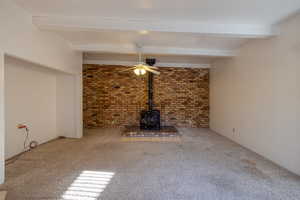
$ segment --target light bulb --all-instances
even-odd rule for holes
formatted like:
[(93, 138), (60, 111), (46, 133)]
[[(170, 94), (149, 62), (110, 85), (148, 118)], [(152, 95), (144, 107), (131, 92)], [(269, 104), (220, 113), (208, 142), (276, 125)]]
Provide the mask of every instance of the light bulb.
[(140, 68), (139, 70), (138, 68), (134, 70), (134, 73), (139, 76), (140, 74)]
[(135, 74), (139, 76), (140, 75), (144, 75), (146, 72), (146, 70), (142, 68), (136, 68), (134, 71)]
[(144, 69), (140, 69), (141, 76), (142, 74), (143, 76), (146, 72), (146, 70)]

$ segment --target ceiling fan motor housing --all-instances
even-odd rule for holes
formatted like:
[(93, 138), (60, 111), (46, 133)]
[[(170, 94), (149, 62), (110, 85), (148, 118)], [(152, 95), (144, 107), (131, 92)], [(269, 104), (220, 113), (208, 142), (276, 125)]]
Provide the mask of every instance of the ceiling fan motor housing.
[(149, 64), (147, 65), (152, 66), (156, 63), (156, 59), (154, 58), (146, 58), (146, 62), (145, 60), (146, 64)]

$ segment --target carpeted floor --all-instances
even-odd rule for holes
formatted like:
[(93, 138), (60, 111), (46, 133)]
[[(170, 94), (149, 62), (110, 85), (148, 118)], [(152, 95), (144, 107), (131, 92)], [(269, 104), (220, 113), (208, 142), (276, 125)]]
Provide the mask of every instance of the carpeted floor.
[(7, 200), (50, 200), (54, 199), (73, 200), (95, 200), (99, 199), (108, 200), (247, 200), (300, 200), (300, 178), (223, 137), (205, 129), (180, 129), (183, 136), (180, 142), (137, 142), (123, 141), (120, 137), (120, 129), (95, 129), (86, 131), (84, 139), (60, 139), (43, 145), (31, 152), (24, 155), (17, 161), (6, 168), (6, 183), (0, 187), (0, 190), (7, 190)]
[(0, 200), (5, 200), (6, 198), (6, 191), (0, 191)]

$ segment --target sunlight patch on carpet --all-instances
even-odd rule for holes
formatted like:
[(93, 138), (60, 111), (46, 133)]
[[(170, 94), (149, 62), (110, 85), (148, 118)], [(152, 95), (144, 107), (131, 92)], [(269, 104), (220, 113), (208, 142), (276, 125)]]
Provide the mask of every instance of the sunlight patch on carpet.
[(62, 200), (97, 200), (100, 196), (101, 194), (110, 182), (114, 175), (115, 174), (111, 172), (91, 171), (83, 171), (73, 182), (68, 189), (64, 193), (62, 196)]

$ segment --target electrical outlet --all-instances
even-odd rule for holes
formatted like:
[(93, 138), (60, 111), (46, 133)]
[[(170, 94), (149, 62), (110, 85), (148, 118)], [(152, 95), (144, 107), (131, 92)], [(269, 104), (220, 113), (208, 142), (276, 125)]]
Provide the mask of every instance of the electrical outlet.
[(236, 129), (234, 127), (232, 130), (232, 136), (235, 137), (235, 135)]

